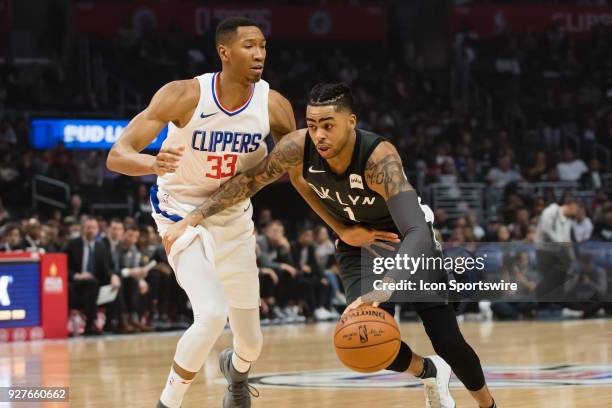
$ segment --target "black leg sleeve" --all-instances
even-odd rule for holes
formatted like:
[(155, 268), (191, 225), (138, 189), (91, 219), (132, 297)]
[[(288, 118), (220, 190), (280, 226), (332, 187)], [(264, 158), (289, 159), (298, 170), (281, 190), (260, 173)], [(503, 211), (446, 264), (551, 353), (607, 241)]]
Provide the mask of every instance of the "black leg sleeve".
[(412, 351), (406, 343), (402, 341), (400, 346), (400, 350), (395, 360), (385, 369), (397, 372), (405, 372), (408, 368), (411, 362), (412, 356)]
[(448, 305), (441, 305), (421, 310), (417, 310), (430, 340), (436, 353), (446, 361), (451, 367), (455, 374), (468, 390), (472, 391), (476, 391), (482, 388), (485, 384), (484, 374), (478, 356), (472, 348), (465, 340), (461, 333), (453, 309)]

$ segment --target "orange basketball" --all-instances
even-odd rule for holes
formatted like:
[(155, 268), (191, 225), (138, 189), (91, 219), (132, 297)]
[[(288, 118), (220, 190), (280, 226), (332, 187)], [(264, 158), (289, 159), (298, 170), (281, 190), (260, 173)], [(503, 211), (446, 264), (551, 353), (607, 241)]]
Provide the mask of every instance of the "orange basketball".
[(343, 315), (337, 324), (334, 335), (334, 342), (336, 354), (342, 363), (351, 369), (360, 372), (374, 372), (386, 368), (396, 357), (400, 349), (401, 339), (399, 329), (395, 320), (390, 314), (382, 309), (369, 306), (364, 306)]

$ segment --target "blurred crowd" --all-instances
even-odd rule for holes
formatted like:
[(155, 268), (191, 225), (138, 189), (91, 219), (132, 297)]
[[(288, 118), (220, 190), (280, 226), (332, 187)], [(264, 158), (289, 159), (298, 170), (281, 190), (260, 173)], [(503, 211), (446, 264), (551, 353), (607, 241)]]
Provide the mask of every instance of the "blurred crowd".
[[(443, 52), (451, 63), (441, 68), (428, 68), (404, 51), (398, 39), (390, 39), (390, 47), (377, 49), (378, 58), (350, 44), (327, 49), (290, 46), (270, 40), (264, 78), (292, 102), (299, 127), (303, 127), (306, 96), (311, 86), (320, 81), (342, 81), (351, 85), (355, 98), (359, 127), (384, 135), (398, 147), (411, 183), (421, 192), (433, 184), (447, 187), (460, 200), (460, 183), (481, 183), (504, 192), (493, 214), (484, 214), (466, 206), (457, 217), (435, 207), (435, 226), (440, 240), (456, 246), (472, 242), (534, 242), (541, 212), (553, 202), (563, 202), (576, 191), (584, 192), (572, 220), (572, 240), (612, 242), (612, 207), (610, 176), (612, 133), (612, 31), (601, 28), (581, 38), (570, 37), (556, 25), (541, 34), (506, 31), (491, 39), (481, 39), (466, 21)], [(81, 38), (81, 49), (88, 48), (87, 70), (78, 52), (65, 53), (61, 47), (63, 30), (55, 25), (45, 45), (51, 63), (41, 66), (20, 66), (9, 60), (0, 67), (0, 241), (2, 250), (66, 251), (70, 259), (71, 305), (82, 312), (88, 334), (106, 328), (120, 333), (164, 328), (189, 321), (189, 306), (168, 265), (152, 224), (148, 189), (155, 181), (153, 177), (127, 178), (108, 171), (104, 165), (106, 152), (69, 150), (63, 147), (36, 151), (29, 145), (29, 110), (44, 107), (48, 110), (106, 115), (121, 103), (120, 94), (134, 103), (146, 101), (161, 84), (218, 69), (212, 32), (190, 40), (160, 35), (149, 27), (133, 27), (127, 22), (112, 39)], [(303, 213), (281, 221), (273, 220), (269, 210), (260, 209), (258, 244), (263, 319), (271, 322), (334, 319), (337, 307), (345, 303), (333, 254), (333, 243), (326, 228), (308, 225), (289, 238), (284, 234), (302, 221)], [(37, 174), (66, 182), (72, 188), (67, 210), (33, 211), (32, 185)], [(519, 188), (521, 182), (575, 182), (574, 191), (557, 196), (552, 188), (533, 195)], [(122, 219), (88, 218), (96, 204), (126, 202)], [(101, 311), (93, 302), (93, 291), (110, 284), (118, 296)], [(524, 256), (516, 254), (508, 262), (505, 273), (521, 274), (525, 267)], [(123, 116), (133, 115), (140, 106), (123, 106)], [(493, 311), (501, 316), (515, 316), (515, 310)], [(88, 264), (89, 252), (95, 254), (93, 266)]]
[[(192, 316), (187, 297), (176, 281), (157, 232), (151, 225), (139, 225), (134, 217), (108, 219), (82, 215), (67, 216), (60, 220), (52, 219), (42, 222), (36, 218), (23, 219), (20, 223), (8, 222), (1, 227), (0, 252), (63, 252), (67, 254), (71, 320), (82, 319), (83, 325), (70, 325), (75, 333), (100, 334), (103, 330), (118, 333), (127, 333), (185, 327), (190, 323)], [(269, 209), (260, 211), (257, 235), (257, 254), (261, 291), (261, 316), (264, 323), (280, 323), (329, 320), (339, 317), (336, 307), (347, 304), (338, 278), (334, 254), (334, 245), (325, 226), (301, 229), (296, 241), (287, 239), (282, 221), (272, 219)]]

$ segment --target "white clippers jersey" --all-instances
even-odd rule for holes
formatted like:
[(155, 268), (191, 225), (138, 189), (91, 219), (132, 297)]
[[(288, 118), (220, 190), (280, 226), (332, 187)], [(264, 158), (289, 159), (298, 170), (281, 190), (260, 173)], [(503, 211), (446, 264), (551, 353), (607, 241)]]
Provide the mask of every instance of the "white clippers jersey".
[(167, 204), (172, 202), (181, 205), (174, 212), (182, 216), (191, 208), (200, 204), (230, 178), (236, 174), (252, 167), (261, 161), (268, 153), (265, 139), (270, 132), (268, 105), (269, 84), (263, 79), (254, 84), (251, 96), (243, 105), (231, 111), (222, 106), (216, 91), (219, 73), (208, 73), (197, 77), (200, 85), (200, 99), (191, 119), (183, 128), (179, 128), (172, 123), (168, 125), (168, 136), (161, 147), (186, 147), (176, 172), (160, 176), (151, 190), (151, 201), (157, 213), (161, 201)]

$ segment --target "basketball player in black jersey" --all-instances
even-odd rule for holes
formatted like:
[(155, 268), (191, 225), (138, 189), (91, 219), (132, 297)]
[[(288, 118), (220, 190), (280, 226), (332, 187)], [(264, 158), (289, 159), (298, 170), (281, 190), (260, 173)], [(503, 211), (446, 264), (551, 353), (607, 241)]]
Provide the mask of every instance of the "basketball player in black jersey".
[[(391, 234), (398, 233), (402, 238), (398, 253), (413, 257), (425, 256), (432, 257), (441, 256), (439, 244), (434, 239), (432, 229), (433, 215), (429, 207), (420, 205), (418, 196), (406, 179), (401, 160), (394, 146), (375, 134), (357, 129), (350, 89), (344, 84), (319, 84), (311, 90), (307, 111), (308, 129), (301, 129), (285, 136), (261, 164), (223, 184), (220, 189), (167, 234), (165, 245), (171, 245), (174, 238), (188, 225), (196, 225), (205, 218), (255, 194), (258, 190), (288, 172), (294, 186), (303, 196), (305, 190), (313, 189), (326, 209), (313, 208), (342, 239), (346, 229), (356, 227), (386, 231)], [(415, 302), (414, 306), (438, 355), (424, 358), (413, 352), (406, 343), (402, 342), (398, 356), (386, 369), (398, 372), (408, 372), (422, 379), (425, 386), (426, 408), (454, 408), (455, 404), (448, 390), (451, 367), (481, 407), (497, 407), (485, 383), (484, 375), (477, 355), (464, 339), (459, 329), (453, 309), (445, 300), (424, 302)], [(347, 298), (351, 303), (347, 310), (366, 304), (387, 308), (392, 292), (372, 290), (362, 294), (362, 283), (369, 278), (362, 276), (362, 250), (339, 240), (336, 253)], [(392, 282), (398, 279), (397, 275), (387, 274), (384, 279)]]

